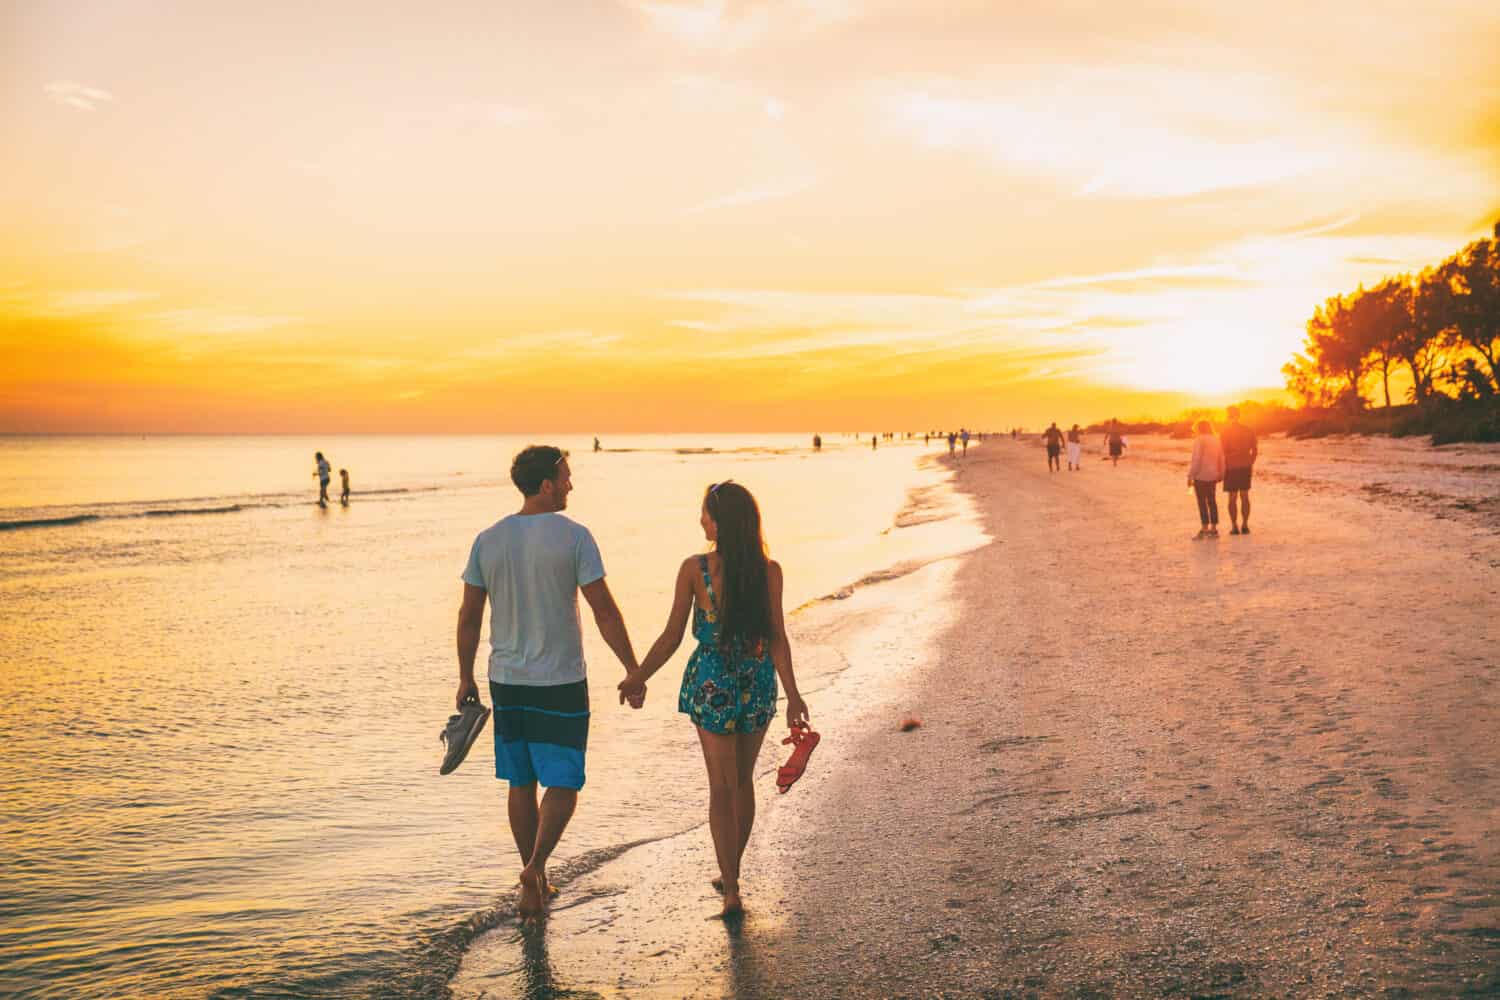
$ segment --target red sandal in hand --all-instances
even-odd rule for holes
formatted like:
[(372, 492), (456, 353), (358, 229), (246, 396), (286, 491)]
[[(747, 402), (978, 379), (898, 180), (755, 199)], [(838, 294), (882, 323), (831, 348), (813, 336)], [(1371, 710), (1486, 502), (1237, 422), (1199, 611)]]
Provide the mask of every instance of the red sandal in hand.
[(779, 792), (783, 794), (802, 776), (812, 752), (821, 740), (819, 734), (806, 726), (800, 724), (792, 727), (789, 736), (782, 741), (783, 745), (793, 745), (793, 751), (786, 764), (778, 770), (777, 783)]

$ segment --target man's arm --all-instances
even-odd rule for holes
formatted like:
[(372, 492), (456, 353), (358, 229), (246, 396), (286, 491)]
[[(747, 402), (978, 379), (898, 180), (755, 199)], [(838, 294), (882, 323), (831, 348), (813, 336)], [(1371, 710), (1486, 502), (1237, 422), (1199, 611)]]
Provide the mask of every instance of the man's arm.
[(638, 667), (623, 617), (603, 577), (581, 587), (582, 592), (591, 607), (596, 624), (602, 636), (628, 673)]
[(487, 593), (484, 589), (465, 582), (458, 618), (456, 638), (459, 664), (459, 686), (455, 703), (460, 709), (468, 697), (478, 697), (478, 689), (474, 676), (474, 668), (477, 650), (479, 644)]

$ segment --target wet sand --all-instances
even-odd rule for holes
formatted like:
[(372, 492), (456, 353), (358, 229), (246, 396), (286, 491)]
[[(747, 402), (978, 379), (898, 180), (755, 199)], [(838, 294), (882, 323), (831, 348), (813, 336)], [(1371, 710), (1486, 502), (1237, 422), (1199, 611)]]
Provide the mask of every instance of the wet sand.
[[(1253, 535), (1193, 543), (1196, 509), (1179, 473), (1150, 462), (1103, 463), (1087, 454), (1083, 473), (1048, 473), (1041, 449), (1001, 440), (971, 451), (958, 485), (978, 502), (991, 543), (976, 553), (861, 592), (825, 613), (848, 618), (841, 642), (853, 666), (810, 703), (825, 737), (806, 779), (784, 798), (766, 797), (743, 875), (748, 916), (738, 929), (713, 922), (712, 856), (705, 827), (642, 848), (566, 888), (544, 935), (501, 930), (472, 951), (454, 985), (457, 996), (554, 995), (567, 988), (604, 995), (785, 997), (1474, 996), (1500, 994), (1500, 778), (1497, 767), (1500, 536), (1482, 523), (1453, 521), (1305, 483), (1257, 481)], [(894, 630), (859, 625), (937, 593)], [(910, 712), (924, 725), (904, 734), (897, 723)], [(544, 962), (516, 962), (517, 942)]]

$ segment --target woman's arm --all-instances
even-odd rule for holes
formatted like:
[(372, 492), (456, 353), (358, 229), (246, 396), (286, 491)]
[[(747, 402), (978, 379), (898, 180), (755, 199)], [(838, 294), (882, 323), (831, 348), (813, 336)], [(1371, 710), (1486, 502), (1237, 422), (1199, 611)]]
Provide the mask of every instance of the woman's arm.
[(789, 727), (808, 725), (808, 709), (799, 692), (794, 673), (789, 641), (785, 632), (783, 606), (783, 576), (781, 567), (776, 561), (769, 561), (767, 566), (772, 633), (771, 640), (771, 654), (774, 666), (787, 698), (787, 721)]

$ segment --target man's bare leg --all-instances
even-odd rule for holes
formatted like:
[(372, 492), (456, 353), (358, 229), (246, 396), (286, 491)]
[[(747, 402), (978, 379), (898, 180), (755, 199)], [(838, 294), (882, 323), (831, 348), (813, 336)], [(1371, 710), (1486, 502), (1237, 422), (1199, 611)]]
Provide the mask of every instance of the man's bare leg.
[(531, 852), (521, 873), (520, 912), (524, 915), (540, 914), (547, 893), (546, 864), (562, 835), (576, 808), (577, 790), (561, 788), (548, 788), (542, 798), (539, 810), (535, 838)]
[(1242, 532), (1248, 533), (1250, 510), (1251, 509), (1250, 502), (1249, 491), (1247, 490), (1240, 493), (1241, 503), (1241, 512)]
[(1239, 534), (1237, 499), (1239, 495), (1238, 491), (1226, 491), (1228, 499), (1228, 511), (1233, 533)]

